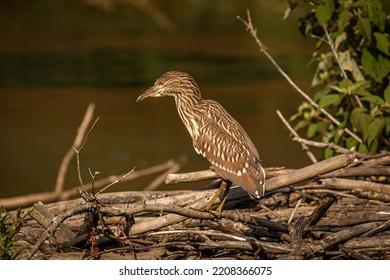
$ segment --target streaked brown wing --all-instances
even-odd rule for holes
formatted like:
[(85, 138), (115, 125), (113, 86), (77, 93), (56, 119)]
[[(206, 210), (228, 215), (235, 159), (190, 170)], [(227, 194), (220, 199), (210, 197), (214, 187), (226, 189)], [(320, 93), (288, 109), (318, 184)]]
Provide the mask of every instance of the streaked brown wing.
[(194, 141), (194, 147), (197, 152), (207, 158), (218, 174), (222, 177), (242, 186), (254, 197), (259, 198), (263, 193), (264, 175), (257, 150), (245, 131), (228, 113), (219, 103), (209, 100), (203, 100), (201, 106), (207, 109), (205, 114), (200, 117), (199, 124), (199, 135)]

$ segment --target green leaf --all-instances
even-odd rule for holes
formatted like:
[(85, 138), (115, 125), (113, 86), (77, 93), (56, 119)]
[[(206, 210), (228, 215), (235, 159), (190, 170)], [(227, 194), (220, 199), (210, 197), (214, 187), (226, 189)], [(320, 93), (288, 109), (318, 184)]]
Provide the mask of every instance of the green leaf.
[(370, 147), (371, 145), (373, 140), (377, 138), (381, 133), (384, 127), (385, 123), (385, 119), (381, 118), (375, 118), (370, 124), (368, 127), (368, 133), (367, 142)]
[(383, 52), (388, 55), (390, 55), (389, 50), (389, 45), (390, 45), (388, 40), (386, 36), (387, 35), (385, 35), (381, 33), (375, 32), (374, 35), (376, 39), (376, 45), (377, 49)]
[(390, 85), (388, 85), (384, 91), (384, 97), (386, 104), (390, 105)]
[(308, 122), (309, 121), (303, 120), (300, 121), (295, 125), (294, 130), (297, 131), (307, 126)]
[(378, 144), (379, 144), (377, 139), (374, 139), (370, 147), (369, 153), (372, 154), (376, 154), (378, 148)]
[(366, 48), (363, 52), (362, 59), (362, 64), (364, 72), (369, 75), (373, 78), (378, 82), (381, 83), (383, 79), (384, 78), (389, 74), (390, 70), (390, 60), (386, 59), (386, 58), (379, 54), (375, 58)]
[(368, 18), (359, 17), (358, 22), (358, 26), (360, 30), (361, 33), (366, 37), (369, 42), (371, 42), (371, 34), (372, 30), (371, 28), (371, 24)]
[(368, 149), (366, 145), (362, 143), (360, 144), (359, 145), (358, 152), (367, 154), (368, 153)]
[(327, 160), (327, 158), (331, 158), (334, 154), (334, 150), (333, 150), (329, 148), (325, 148), (324, 151), (324, 156)]
[(350, 20), (352, 17), (352, 15), (350, 11), (346, 10), (342, 10), (340, 14), (339, 13), (338, 23), (337, 21), (338, 26), (338, 30), (340, 31), (344, 31), (347, 25), (348, 27)]
[(325, 5), (319, 5), (316, 9), (316, 10), (315, 14), (318, 21), (321, 24), (328, 22), (331, 19), (333, 11), (332, 10), (329, 6)]
[(352, 149), (350, 148), (356, 147), (357, 143), (358, 144), (357, 140), (352, 137), (348, 137), (346, 141), (346, 148), (348, 149)]
[(340, 140), (344, 133), (342, 129), (339, 126), (337, 130), (335, 130), (334, 134), (334, 138), (333, 143), (338, 144)]
[(368, 134), (368, 127), (371, 122), (371, 116), (365, 112), (368, 111), (364, 108), (355, 108), (352, 112), (350, 118), (351, 123), (354, 128), (361, 134), (364, 141), (366, 141)]
[(317, 102), (323, 98), (323, 97), (327, 95), (332, 91), (331, 88), (327, 87), (323, 87), (319, 88), (316, 92), (313, 97), (314, 101)]
[(344, 70), (351, 72), (353, 77), (356, 81), (360, 81), (364, 80), (364, 77), (360, 70), (358, 65), (355, 59), (353, 59), (350, 51), (348, 49), (347, 51), (341, 52), (339, 52), (339, 56), (341, 65)]
[(381, 105), (383, 105), (385, 102), (384, 101), (381, 97), (374, 95), (370, 94), (370, 95), (365, 96), (360, 99), (366, 101), (376, 104)]
[(385, 121), (386, 123), (386, 135), (389, 135), (390, 129), (390, 117), (386, 117)]
[(317, 128), (318, 124), (316, 123), (312, 123), (314, 124), (310, 124), (307, 130), (307, 137), (310, 139), (315, 136), (316, 132), (317, 132)]
[(368, 13), (369, 19), (372, 22), (377, 26), (378, 26), (381, 31), (384, 31), (386, 22), (386, 15), (384, 11), (383, 10), (383, 6), (381, 1), (379, 0), (367, 0), (365, 1), (356, 1), (358, 2), (362, 2), (362, 4), (366, 4), (368, 9)]
[(339, 94), (331, 94), (324, 96), (320, 101), (318, 105), (319, 105), (319, 108), (324, 108), (332, 104), (333, 104), (337, 105), (341, 100), (342, 99)]

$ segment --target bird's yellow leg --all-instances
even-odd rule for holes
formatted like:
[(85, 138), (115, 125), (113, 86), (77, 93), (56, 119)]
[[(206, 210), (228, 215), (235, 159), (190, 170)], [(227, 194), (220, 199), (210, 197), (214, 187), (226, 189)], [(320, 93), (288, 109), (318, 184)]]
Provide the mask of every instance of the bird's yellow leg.
[[(229, 191), (232, 184), (232, 182), (228, 181), (222, 180), (220, 184), (219, 188), (209, 202), (205, 208), (203, 208), (203, 211), (206, 211), (211, 213), (217, 217), (220, 218), (222, 210), (227, 198), (227, 195)], [(225, 192), (224, 193), (221, 201), (219, 205), (216, 210), (212, 210), (212, 207), (214, 203), (219, 196), (222, 192), (223, 191)], [(189, 224), (192, 220), (192, 218), (189, 218), (189, 219), (185, 221), (185, 225)]]
[[(205, 208), (204, 211), (206, 211), (210, 212), (214, 214), (218, 217), (222, 216), (221, 215), (222, 210), (226, 201), (228, 192), (229, 192), (232, 182), (228, 181), (222, 180), (219, 188), (211, 199), (210, 201)], [(212, 210), (212, 207), (215, 201), (219, 196), (222, 192), (223, 191), (224, 191), (223, 196), (219, 205), (216, 210)]]
[(216, 211), (218, 214), (218, 216), (220, 216), (224, 206), (225, 202), (226, 202), (228, 193), (232, 184), (232, 182), (228, 181), (228, 182), (224, 184), (226, 184), (223, 195), (221, 202), (216, 210)]
[(207, 211), (211, 210), (214, 203), (219, 196), (225, 188), (226, 184), (224, 180), (222, 180), (218, 189), (207, 205), (204, 209), (204, 211)]

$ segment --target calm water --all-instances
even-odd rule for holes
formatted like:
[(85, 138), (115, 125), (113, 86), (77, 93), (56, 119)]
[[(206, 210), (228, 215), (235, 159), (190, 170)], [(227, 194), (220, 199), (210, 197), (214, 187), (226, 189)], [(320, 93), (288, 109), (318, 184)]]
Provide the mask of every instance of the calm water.
[[(185, 70), (197, 79), (204, 97), (218, 100), (241, 123), (257, 146), (265, 166), (299, 167), (309, 163), (299, 146), (290, 140), (289, 134), (277, 117), (275, 111), (279, 108), (287, 118), (294, 113), (301, 99), (258, 51), (256, 46), (243, 27), (234, 17), (238, 14), (244, 15), (246, 7), (252, 9), (254, 23), (261, 29), (262, 38), (274, 56), (286, 70), (306, 90), (310, 85), (310, 69), (306, 68), (310, 57), (310, 48), (298, 33), (295, 18), (282, 22), (283, 4), (270, 6), (266, 1), (243, 1), (233, 4), (229, 1), (179, 1), (160, 1), (152, 1), (168, 19), (169, 25), (156, 23), (148, 15), (131, 6), (119, 6), (105, 11), (78, 1), (40, 1), (0, 1), (0, 34), (4, 41), (0, 46), (0, 197), (52, 190), (62, 157), (70, 147), (86, 108), (90, 102), (96, 103), (96, 114), (100, 119), (81, 154), (84, 181), (88, 179), (87, 167), (101, 172), (101, 178), (113, 174), (121, 174), (134, 167), (140, 169), (184, 155), (188, 158), (181, 171), (192, 171), (208, 168), (208, 162), (194, 152), (190, 137), (178, 116), (172, 98), (148, 99), (140, 103), (135, 102), (137, 96), (150, 86), (159, 75), (168, 70)], [(154, 177), (115, 186), (115, 190), (140, 190)], [(67, 176), (66, 187), (71, 188), (78, 184), (74, 161)], [(188, 185), (174, 186), (182, 189)]]

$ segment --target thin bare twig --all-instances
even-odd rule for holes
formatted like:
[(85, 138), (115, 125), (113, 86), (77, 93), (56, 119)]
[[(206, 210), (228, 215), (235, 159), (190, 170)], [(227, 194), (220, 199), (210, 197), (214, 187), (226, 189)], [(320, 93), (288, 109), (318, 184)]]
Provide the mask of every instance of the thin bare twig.
[(56, 231), (63, 221), (68, 218), (75, 215), (86, 212), (90, 210), (90, 206), (89, 204), (85, 204), (80, 206), (79, 206), (59, 215), (55, 217), (53, 222), (34, 246), (28, 255), (26, 259), (31, 259), (35, 254), (43, 243), (51, 236), (53, 236)]
[(75, 154), (76, 152), (77, 163), (77, 167), (78, 177), (80, 184), (80, 186), (82, 186), (84, 185), (82, 179), (80, 165), (80, 161), (79, 154), (80, 152), (83, 148), (87, 141), (89, 135), (99, 119), (99, 116), (94, 122), (86, 134), (82, 143), (80, 147), (76, 146), (73, 147)]
[[(102, 179), (96, 180), (94, 184), (95, 189), (99, 189), (115, 181), (119, 178), (121, 182), (127, 181), (134, 180), (141, 177), (146, 176), (166, 170), (170, 168), (175, 162), (169, 159), (167, 162), (154, 166), (136, 171), (131, 173), (126, 176), (127, 173), (119, 175), (111, 175)], [(68, 198), (74, 194), (74, 190), (70, 189), (65, 191), (61, 196), (62, 200)], [(91, 189), (91, 184), (84, 184), (86, 185), (81, 185), (76, 188), (81, 188), (86, 191)]]
[(308, 140), (298, 137), (294, 137), (292, 140), (306, 145), (321, 148), (329, 148), (339, 153), (345, 153), (343, 154), (353, 153), (359, 158), (364, 158), (368, 156), (367, 154), (362, 153), (350, 150), (337, 145), (333, 143), (327, 142), (320, 142)]
[(77, 134), (72, 145), (72, 146), (64, 157), (61, 163), (57, 177), (56, 182), (55, 188), (54, 192), (59, 195), (62, 191), (64, 186), (65, 177), (71, 160), (75, 154), (76, 150), (83, 145), (82, 142), (85, 137), (86, 130), (91, 122), (94, 112), (95, 105), (92, 103), (90, 103), (87, 109), (84, 117), (78, 129)]
[[(277, 111), (276, 111), (279, 117), (292, 134), (296, 137), (295, 138), (301, 139), (297, 133), (290, 125), (278, 109)], [(308, 146), (304, 143), (300, 143), (303, 149), (307, 155), (313, 163), (317, 163), (318, 161), (310, 150)]]
[(121, 181), (133, 172), (134, 172), (135, 168), (134, 166), (134, 168), (125, 174), (118, 178), (117, 178), (112, 182), (105, 187), (100, 190), (96, 195), (96, 196), (103, 192), (110, 187), (115, 184)]
[[(237, 16), (237, 19), (241, 21), (246, 27), (248, 31), (254, 39), (260, 50), (271, 62), (281, 74), (297, 92), (301, 95), (315, 108), (319, 108), (318, 104), (311, 99), (288, 75), (279, 65), (267, 51), (266, 47), (264, 45), (260, 40), (257, 35), (257, 29), (253, 26), (252, 21), (249, 10), (247, 10), (247, 20), (242, 19), (240, 16)], [(323, 108), (322, 107), (319, 112), (323, 113), (327, 117), (335, 124), (338, 126), (342, 124)], [(362, 139), (346, 127), (344, 131), (360, 143), (362, 143)]]

